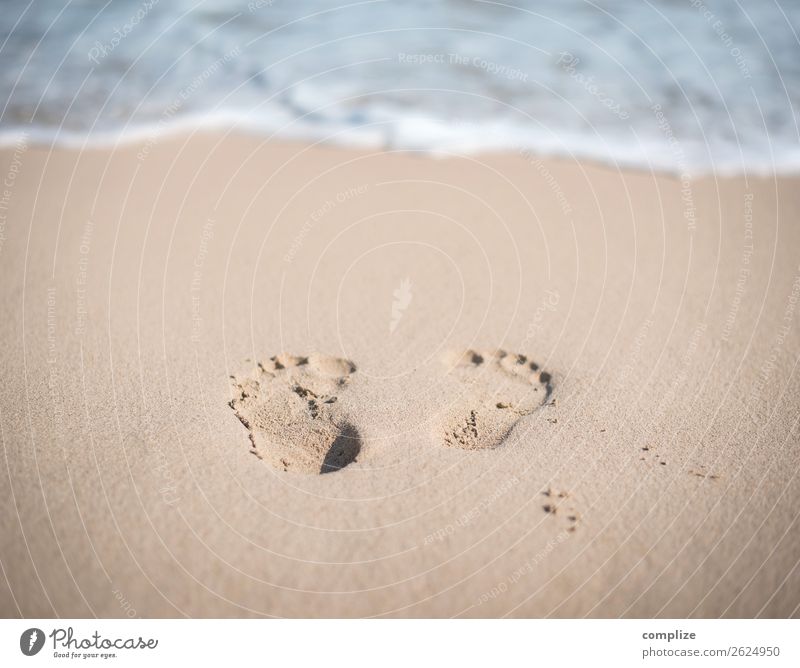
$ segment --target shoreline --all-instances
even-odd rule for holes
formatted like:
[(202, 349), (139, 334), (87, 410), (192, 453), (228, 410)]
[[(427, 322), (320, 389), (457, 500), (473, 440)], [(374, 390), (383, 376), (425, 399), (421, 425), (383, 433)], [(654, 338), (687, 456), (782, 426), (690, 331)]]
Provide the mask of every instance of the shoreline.
[[(589, 139), (599, 139), (576, 134), (568, 137), (573, 147), (546, 148), (534, 143), (501, 142), (479, 146), (465, 138), (460, 145), (418, 147), (426, 142), (424, 137), (397, 143), (390, 139), (396, 132), (390, 131), (381, 140), (369, 135), (344, 139), (336, 137), (358, 128), (342, 128), (330, 134), (307, 129), (306, 133), (286, 132), (284, 127), (269, 127), (222, 114), (217, 120), (195, 115), (165, 124), (160, 120), (120, 130), (86, 132), (59, 128), (35, 128), (25, 125), (0, 130), (0, 152), (20, 143), (42, 150), (77, 151), (102, 151), (123, 150), (135, 145), (144, 153), (139, 159), (146, 160), (147, 154), (159, 143), (184, 142), (187, 138), (220, 137), (238, 137), (255, 143), (304, 146), (342, 151), (398, 153), (440, 160), (464, 157), (479, 159), (515, 155), (528, 155), (541, 160), (591, 165), (615, 171), (634, 172), (674, 178), (702, 179), (707, 178), (754, 178), (759, 179), (800, 177), (800, 153), (788, 158), (789, 162), (754, 163), (744, 169), (738, 160), (709, 162), (698, 168), (697, 156), (687, 158), (685, 147), (674, 136), (668, 122), (662, 118), (659, 123), (673, 154), (669, 161), (658, 163), (650, 161), (647, 151), (637, 158), (610, 155), (608, 142), (602, 141), (603, 149), (589, 151), (579, 148)], [(659, 142), (647, 147), (656, 155), (664, 148)], [(449, 127), (445, 121), (430, 119), (431, 126)], [(694, 151), (704, 152), (706, 148), (685, 144)]]

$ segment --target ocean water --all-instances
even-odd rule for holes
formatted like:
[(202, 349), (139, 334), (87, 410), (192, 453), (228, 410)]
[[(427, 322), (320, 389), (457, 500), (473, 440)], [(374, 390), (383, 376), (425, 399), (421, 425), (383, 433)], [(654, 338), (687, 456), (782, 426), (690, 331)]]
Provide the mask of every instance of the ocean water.
[(268, 137), (319, 140), (350, 145), (427, 151), (435, 155), (493, 150), (524, 150), (678, 173), (800, 171), (800, 40), (799, 0), (510, 0), (503, 2), (468, 0), (374, 0), (331, 2), (320, 0), (141, 0), (105, 2), (101, 0), (0, 1), (0, 78), (4, 92), (0, 135), (6, 143), (22, 132), (35, 141), (69, 144), (106, 143), (193, 127), (236, 128)]

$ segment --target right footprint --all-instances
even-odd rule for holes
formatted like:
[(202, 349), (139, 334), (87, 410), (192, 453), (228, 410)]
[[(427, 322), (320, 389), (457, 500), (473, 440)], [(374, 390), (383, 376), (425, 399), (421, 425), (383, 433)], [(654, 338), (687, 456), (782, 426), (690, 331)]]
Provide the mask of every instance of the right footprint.
[(500, 350), (486, 353), (472, 350), (450, 356), (447, 362), (451, 369), (451, 374), (461, 382), (462, 386), (458, 391), (460, 398), (450, 407), (438, 434), (446, 446), (470, 450), (495, 448), (503, 443), (519, 420), (535, 412), (547, 403), (553, 390), (551, 374), (541, 369), (539, 365), (525, 356)]

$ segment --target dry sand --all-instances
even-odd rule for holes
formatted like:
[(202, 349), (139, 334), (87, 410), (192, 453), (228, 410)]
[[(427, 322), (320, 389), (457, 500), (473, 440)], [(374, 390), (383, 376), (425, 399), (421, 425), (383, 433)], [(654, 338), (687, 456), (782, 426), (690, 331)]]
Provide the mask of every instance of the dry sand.
[(800, 180), (793, 178), (678, 179), (520, 155), (438, 158), (203, 135), (86, 151), (15, 146), (2, 150), (0, 174), (9, 176), (0, 208), (2, 285), (0, 422), (4, 459), (0, 488), (0, 608), (5, 616), (665, 616), (797, 616), (800, 594), (799, 504)]

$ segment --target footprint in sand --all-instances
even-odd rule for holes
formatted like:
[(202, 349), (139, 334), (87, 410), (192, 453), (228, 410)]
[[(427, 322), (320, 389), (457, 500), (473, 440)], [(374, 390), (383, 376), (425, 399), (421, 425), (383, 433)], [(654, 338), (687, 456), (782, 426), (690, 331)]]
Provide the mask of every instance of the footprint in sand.
[(545, 500), (542, 505), (542, 509), (546, 514), (559, 520), (564, 528), (570, 533), (575, 532), (580, 521), (580, 516), (571, 502), (569, 493), (564, 491), (558, 491), (549, 486), (542, 494)]
[(455, 390), (459, 398), (448, 410), (438, 435), (447, 446), (471, 450), (493, 448), (502, 444), (518, 421), (522, 418), (533, 413), (548, 403), (553, 390), (551, 374), (541, 369), (537, 363), (522, 355), (510, 353), (501, 350), (489, 353), (468, 350), (463, 353), (452, 355), (446, 361), (451, 369), (450, 376), (461, 386)]
[(667, 460), (663, 455), (655, 451), (648, 445), (641, 447), (640, 461), (648, 462), (653, 466), (667, 466)]
[(339, 397), (345, 390), (356, 367), (348, 360), (321, 355), (299, 356), (283, 354), (259, 364), (249, 373), (231, 376), (235, 396), (229, 404), (249, 432), (253, 453), (279, 470), (306, 473), (326, 473), (338, 471), (356, 460), (362, 446), (359, 431), (350, 421)]

